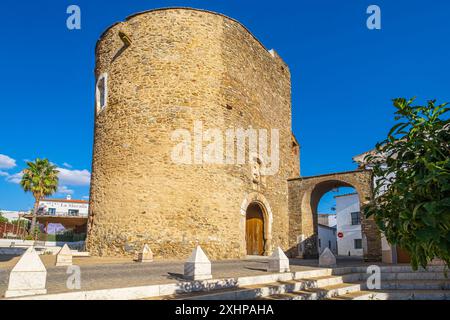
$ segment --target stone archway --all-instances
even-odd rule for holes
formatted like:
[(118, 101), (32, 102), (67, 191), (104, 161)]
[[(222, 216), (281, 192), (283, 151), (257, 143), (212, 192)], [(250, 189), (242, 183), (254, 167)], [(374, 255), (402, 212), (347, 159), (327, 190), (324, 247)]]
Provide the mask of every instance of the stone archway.
[[(356, 171), (346, 172), (294, 179), (290, 179), (288, 183), (289, 189), (289, 240), (290, 250), (289, 252), (291, 256), (301, 256), (305, 258), (317, 258), (318, 254), (317, 245), (317, 236), (318, 224), (316, 211), (318, 203), (323, 195), (334, 188), (339, 187), (352, 187), (358, 192), (361, 208), (372, 198), (373, 192), (372, 172), (365, 170), (358, 170)], [(373, 219), (367, 219), (361, 212), (361, 224), (363, 241), (364, 259), (367, 261), (381, 261), (381, 235)]]
[(256, 204), (260, 207), (263, 216), (264, 236), (264, 256), (269, 256), (273, 253), (272, 242), (272, 232), (273, 216), (271, 208), (266, 198), (261, 194), (257, 192), (254, 192), (247, 195), (242, 202), (240, 210), (242, 231), (243, 239), (243, 247), (246, 247), (245, 235), (246, 229), (247, 210), (251, 204)]

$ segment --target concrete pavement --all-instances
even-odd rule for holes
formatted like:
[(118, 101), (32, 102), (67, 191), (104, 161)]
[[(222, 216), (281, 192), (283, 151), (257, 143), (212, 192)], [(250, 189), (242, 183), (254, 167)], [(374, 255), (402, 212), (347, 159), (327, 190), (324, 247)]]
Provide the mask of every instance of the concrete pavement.
[[(184, 265), (184, 261), (158, 261), (150, 263), (139, 263), (124, 259), (80, 258), (73, 258), (73, 264), (80, 266), (81, 272), (81, 290), (92, 290), (139, 286), (168, 283), (175, 283), (183, 281), (182, 277)], [(243, 260), (221, 261), (212, 262), (212, 272), (214, 278), (229, 278), (246, 276), (261, 275), (267, 274), (266, 269), (267, 259)], [(48, 274), (47, 277), (47, 287), (48, 293), (58, 293), (72, 291), (67, 288), (66, 283), (70, 275), (66, 273), (68, 267), (54, 267), (54, 256), (42, 256), (41, 258), (46, 266)], [(14, 265), (14, 263), (10, 262), (0, 262), (0, 296), (3, 296), (7, 288), (10, 271)], [(301, 271), (317, 269), (317, 261), (301, 260), (301, 265), (295, 265), (295, 261), (291, 261), (291, 271)]]

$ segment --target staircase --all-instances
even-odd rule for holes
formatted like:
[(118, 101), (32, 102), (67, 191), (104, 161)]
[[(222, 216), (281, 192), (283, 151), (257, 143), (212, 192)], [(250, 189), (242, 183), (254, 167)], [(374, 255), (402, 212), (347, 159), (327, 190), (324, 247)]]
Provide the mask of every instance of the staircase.
[(381, 271), (381, 288), (377, 290), (368, 290), (367, 285), (367, 280), (370, 275), (366, 273), (366, 267), (353, 267), (330, 269), (318, 269), (305, 275), (299, 272), (299, 278), (294, 276), (292, 280), (242, 286), (231, 288), (187, 293), (168, 296), (161, 296), (156, 299), (195, 300), (325, 300), (446, 300), (450, 300), (450, 278), (445, 278), (443, 266), (435, 266), (429, 267), (428, 271), (422, 270), (415, 272), (408, 266), (382, 266)]

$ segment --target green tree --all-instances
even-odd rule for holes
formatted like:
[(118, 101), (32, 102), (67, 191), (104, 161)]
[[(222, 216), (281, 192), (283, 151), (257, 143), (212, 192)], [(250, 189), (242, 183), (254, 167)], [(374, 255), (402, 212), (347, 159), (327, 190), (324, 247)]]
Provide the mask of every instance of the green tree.
[(28, 167), (24, 169), (22, 178), (20, 184), (25, 192), (31, 192), (35, 200), (33, 212), (33, 216), (30, 229), (33, 233), (35, 231), (37, 214), (39, 207), (39, 202), (44, 198), (51, 195), (57, 191), (58, 185), (58, 170), (56, 170), (56, 166), (52, 164), (46, 159), (38, 159), (33, 162), (27, 162)]
[(17, 219), (10, 222), (10, 223), (16, 226), (19, 226), (21, 228), (27, 228), (27, 227), (29, 223), (29, 221), (28, 220), (20, 219), (22, 220)]
[(7, 220), (6, 218), (2, 216), (2, 212), (0, 210), (0, 223), (3, 223), (8, 222), (8, 218)]
[(414, 99), (397, 98), (393, 100), (397, 124), (391, 129), (386, 140), (377, 144), (376, 152), (367, 156), (365, 160), (373, 169), (375, 180), (374, 200), (363, 209), (368, 217), (373, 216), (378, 226), (391, 244), (396, 245), (410, 253), (412, 267), (416, 270), (419, 266), (426, 267), (430, 261), (436, 258), (442, 259), (448, 266), (450, 262), (450, 132), (447, 103), (437, 105), (435, 100), (430, 101), (424, 106), (413, 105)]

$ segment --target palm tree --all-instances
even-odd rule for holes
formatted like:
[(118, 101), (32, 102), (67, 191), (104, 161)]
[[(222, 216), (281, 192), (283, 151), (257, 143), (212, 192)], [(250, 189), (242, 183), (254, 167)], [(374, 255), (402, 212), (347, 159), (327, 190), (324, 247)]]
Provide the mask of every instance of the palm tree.
[(23, 170), (23, 175), (20, 184), (25, 192), (31, 192), (35, 200), (32, 221), (30, 229), (33, 233), (36, 225), (37, 214), (39, 207), (39, 202), (44, 198), (51, 195), (57, 191), (58, 185), (58, 170), (56, 170), (56, 166), (49, 162), (48, 159), (38, 159), (33, 162), (27, 162), (27, 168)]

